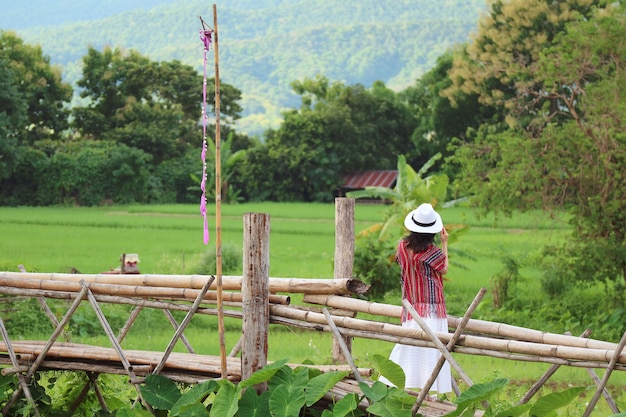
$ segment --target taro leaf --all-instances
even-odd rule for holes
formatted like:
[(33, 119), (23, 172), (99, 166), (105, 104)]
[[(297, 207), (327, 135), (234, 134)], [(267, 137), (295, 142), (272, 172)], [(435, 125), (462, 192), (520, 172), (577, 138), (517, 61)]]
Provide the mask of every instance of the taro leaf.
[(380, 355), (375, 354), (372, 358), (373, 365), (376, 370), (383, 376), (389, 380), (392, 384), (401, 389), (404, 389), (405, 385), (405, 376), (404, 372), (400, 366), (387, 358)]
[(243, 381), (239, 384), (243, 389), (249, 386), (253, 386), (267, 381), (274, 376), (277, 371), (287, 362), (287, 359), (283, 359), (269, 364), (253, 373), (249, 378)]
[(416, 402), (416, 397), (407, 393), (405, 391), (395, 387), (391, 387), (388, 391), (388, 397), (392, 398), (399, 401), (405, 405), (411, 406)]
[(565, 406), (568, 404), (585, 390), (585, 387), (575, 387), (562, 391), (549, 394), (538, 399), (534, 404), (530, 411), (530, 415), (538, 417), (543, 417), (554, 414), (552, 413), (557, 409)]
[(380, 400), (375, 402), (367, 408), (367, 411), (372, 414), (379, 416), (392, 417), (411, 417), (411, 406), (406, 405), (402, 402), (395, 399), (387, 396)]
[(332, 410), (332, 416), (335, 417), (353, 416), (356, 409), (358, 405), (358, 397), (356, 393), (350, 393), (345, 396), (335, 404)]
[(508, 382), (508, 380), (504, 378), (497, 378), (493, 380), (485, 383), (471, 385), (469, 389), (463, 392), (455, 401), (459, 408), (466, 406), (470, 404), (487, 400), (495, 393), (503, 388)]
[(232, 417), (238, 412), (238, 398), (242, 388), (240, 386), (236, 386), (231, 382), (226, 380), (222, 380), (221, 386), (216, 395), (211, 410), (211, 416), (218, 417)]
[(364, 395), (370, 400), (375, 402), (380, 400), (386, 396), (388, 392), (389, 387), (379, 381), (375, 381), (371, 387), (367, 384), (363, 382), (359, 382), (359, 386)]
[(270, 391), (265, 391), (259, 396), (254, 389), (250, 388), (245, 391), (239, 403), (239, 415), (247, 417), (265, 417), (270, 416), (269, 401)]
[(287, 365), (283, 365), (282, 367), (277, 370), (268, 382), (268, 385), (272, 388), (283, 385), (287, 386), (291, 385), (294, 378), (294, 370)]
[[(177, 416), (184, 417), (208, 417), (210, 416), (209, 412), (203, 404), (199, 403), (193, 403), (182, 408), (181, 412)], [(171, 413), (170, 416), (171, 417)]]
[(174, 382), (163, 376), (155, 374), (151, 374), (146, 377), (144, 386), (143, 384), (140, 389), (142, 397), (154, 408), (164, 410), (171, 410), (172, 406), (180, 399), (181, 394)]
[(497, 417), (517, 417), (521, 416), (529, 410), (532, 406), (532, 404), (521, 404), (499, 412), (494, 416)]
[(316, 403), (325, 394), (340, 381), (346, 377), (351, 372), (345, 371), (343, 372), (336, 371), (332, 372), (324, 373), (311, 379), (306, 386), (306, 403), (308, 407)]
[(298, 417), (302, 408), (305, 403), (305, 396), (304, 391), (301, 387), (293, 386), (290, 388), (284, 385), (278, 385), (273, 391), (270, 396), (269, 403), (271, 414), (272, 416), (281, 417)]
[(170, 413), (170, 417), (174, 417), (181, 414), (181, 410), (185, 407), (195, 403), (201, 403), (207, 395), (215, 391), (217, 384), (215, 380), (209, 380), (201, 383), (197, 384), (188, 391), (184, 393), (171, 409)]

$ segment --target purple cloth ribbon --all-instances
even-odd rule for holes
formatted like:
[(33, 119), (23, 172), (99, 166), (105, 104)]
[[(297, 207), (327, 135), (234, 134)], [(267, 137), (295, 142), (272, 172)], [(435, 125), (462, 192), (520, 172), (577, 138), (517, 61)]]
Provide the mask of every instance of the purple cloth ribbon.
[(203, 142), (201, 154), (201, 159), (203, 166), (202, 170), (201, 187), (202, 192), (200, 206), (200, 212), (203, 218), (203, 227), (204, 231), (203, 236), (203, 241), (205, 245), (208, 244), (210, 237), (208, 227), (206, 200), (206, 181), (207, 177), (206, 168), (206, 155), (208, 146), (206, 137), (207, 123), (207, 116), (206, 112), (207, 102), (207, 92), (206, 88), (207, 82), (207, 51), (210, 50), (212, 38), (212, 30), (200, 30), (200, 38), (204, 45), (203, 58), (204, 66), (203, 89), (203, 105), (202, 109), (203, 129)]

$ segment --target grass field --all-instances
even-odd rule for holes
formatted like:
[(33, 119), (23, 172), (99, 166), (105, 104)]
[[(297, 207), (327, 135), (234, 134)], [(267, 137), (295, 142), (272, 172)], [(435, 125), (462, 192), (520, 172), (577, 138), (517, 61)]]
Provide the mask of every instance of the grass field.
[[(213, 207), (209, 207), (211, 238), (209, 245), (202, 244), (202, 220), (196, 205), (130, 206), (91, 208), (0, 208), (0, 270), (16, 270), (18, 263), (38, 272), (67, 272), (71, 267), (85, 273), (97, 273), (118, 266), (120, 253), (139, 253), (141, 272), (150, 274), (191, 273), (206, 253), (215, 251), (215, 227)], [(446, 294), (451, 315), (462, 315), (480, 288), (490, 288), (490, 278), (502, 268), (502, 259), (507, 256), (522, 260), (531, 259), (544, 244), (559, 242), (570, 232), (562, 218), (552, 219), (541, 213), (531, 213), (497, 220), (493, 216), (478, 218), (474, 209), (452, 208), (441, 211), (445, 224), (460, 223), (469, 225), (470, 229), (452, 248), (472, 254), (473, 258), (450, 259), (459, 262), (463, 267), (452, 265), (447, 277)], [(270, 213), (270, 277), (331, 278), (333, 274), (335, 208), (333, 204), (262, 203), (222, 206), (222, 244), (241, 247), (243, 239), (243, 214), (249, 212)], [(309, 360), (327, 362), (330, 358), (331, 338), (326, 334), (272, 328), (269, 344), (269, 360), (287, 358), (294, 363)], [(457, 359), (468, 375), (477, 383), (496, 376), (509, 378), (519, 385), (519, 398), (531, 382), (539, 378), (548, 366), (544, 364), (514, 362), (485, 357), (457, 355)], [(160, 350), (165, 348), (173, 332), (166, 331), (161, 334), (141, 331), (129, 333), (126, 345), (132, 349)], [(356, 339), (353, 343), (354, 358), (361, 365), (368, 366), (368, 358), (374, 354), (388, 355), (393, 346), (386, 342)], [(355, 213), (356, 232), (382, 220), (385, 206), (356, 204)], [(551, 380), (552, 388), (576, 384), (592, 385), (584, 368), (562, 368)], [(191, 329), (187, 337), (198, 352), (219, 355), (218, 335)], [(539, 273), (530, 262), (523, 262), (524, 286), (519, 290), (531, 293), (539, 289)], [(611, 376), (610, 384), (619, 402), (626, 403), (626, 377), (622, 371)], [(239, 337), (235, 320), (228, 325), (227, 350), (231, 348)], [(580, 408), (591, 396), (593, 390), (573, 406)], [(480, 308), (490, 308), (489, 294)]]

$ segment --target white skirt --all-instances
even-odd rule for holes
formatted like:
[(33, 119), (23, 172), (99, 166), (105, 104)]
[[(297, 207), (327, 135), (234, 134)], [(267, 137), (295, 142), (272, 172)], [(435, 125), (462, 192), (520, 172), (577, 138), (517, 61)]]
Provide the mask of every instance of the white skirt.
[[(429, 379), (441, 355), (440, 351), (434, 348), (419, 347), (400, 344), (396, 344), (391, 353), (389, 359), (397, 364), (403, 369), (406, 378), (405, 383), (405, 388), (410, 389), (422, 389)], [(440, 393), (447, 393), (452, 391), (451, 384), (451, 375), (449, 363), (445, 361), (439, 373), (430, 390)], [(448, 323), (446, 318), (429, 317), (423, 319), (432, 331), (436, 333), (448, 333)], [(402, 324), (402, 328), (408, 328), (422, 330), (414, 320), (409, 320)], [(379, 380), (388, 385), (394, 385), (385, 378), (381, 376)]]

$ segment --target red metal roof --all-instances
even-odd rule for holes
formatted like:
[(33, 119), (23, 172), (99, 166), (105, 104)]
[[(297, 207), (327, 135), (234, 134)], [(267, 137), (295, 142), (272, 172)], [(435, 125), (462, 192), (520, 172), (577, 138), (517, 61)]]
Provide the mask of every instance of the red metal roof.
[(358, 173), (350, 174), (344, 177), (343, 182), (343, 187), (351, 189), (360, 189), (369, 186), (375, 186), (391, 188), (395, 181), (398, 175), (398, 172), (394, 170), (385, 170), (381, 171), (367, 171)]

